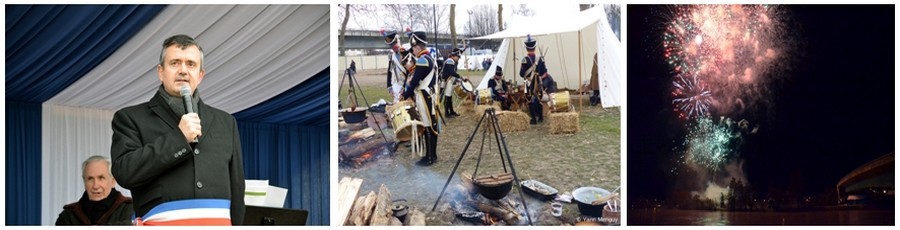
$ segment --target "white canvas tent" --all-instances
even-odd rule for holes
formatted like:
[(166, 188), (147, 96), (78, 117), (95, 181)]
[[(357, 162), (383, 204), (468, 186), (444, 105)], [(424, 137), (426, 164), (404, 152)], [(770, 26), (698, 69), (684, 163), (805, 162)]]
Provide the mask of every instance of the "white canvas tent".
[(594, 53), (598, 55), (598, 82), (603, 107), (613, 107), (621, 105), (623, 96), (620, 83), (624, 78), (621, 66), (622, 55), (622, 47), (609, 25), (604, 8), (599, 6), (578, 13), (575, 17), (561, 17), (557, 15), (550, 17), (536, 18), (521, 18), (521, 21), (503, 31), (473, 39), (503, 39), (494, 61), (476, 89), (486, 89), (488, 80), (493, 76), (497, 66), (502, 66), (504, 79), (512, 81), (516, 84), (523, 84), (523, 80), (519, 75), (519, 71), (521, 60), (525, 55), (524, 41), (529, 34), (537, 41), (537, 56), (544, 56), (549, 73), (556, 81), (560, 90), (577, 90), (580, 85), (590, 81)]

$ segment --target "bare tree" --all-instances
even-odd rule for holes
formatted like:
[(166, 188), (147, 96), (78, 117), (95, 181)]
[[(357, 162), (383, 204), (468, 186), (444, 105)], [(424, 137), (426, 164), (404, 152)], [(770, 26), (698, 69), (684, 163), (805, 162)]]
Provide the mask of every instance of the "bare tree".
[(498, 31), (502, 31), (504, 29), (503, 26), (503, 16), (502, 18), (503, 12), (503, 6), (502, 4), (498, 4), (498, 8), (497, 12), (498, 24), (497, 22), (498, 27)]
[(449, 21), (450, 27), (451, 39), (452, 47), (458, 47), (457, 44), (457, 36), (455, 20), (456, 4), (451, 4), (450, 6), (450, 10)]
[(621, 6), (618, 4), (608, 4), (603, 6), (607, 14), (607, 18), (614, 32), (619, 40), (621, 40)]
[[(513, 5), (512, 8), (512, 14), (515, 15), (519, 15), (529, 17), (534, 15), (534, 11), (530, 9), (525, 4), (521, 4), (519, 5)], [(498, 17), (500, 17), (498, 24), (500, 28), (499, 30), (503, 30), (503, 28), (506, 28), (507, 24), (502, 21), (502, 4), (500, 4), (500, 9), (498, 9)]]
[(339, 32), (339, 40), (340, 54), (338, 55), (343, 56), (345, 53), (345, 33), (350, 14), (349, 10), (350, 8), (350, 4), (344, 4), (344, 10), (340, 13), (343, 14), (343, 17), (340, 31)]
[(385, 25), (390, 29), (394, 29), (401, 31), (408, 29), (416, 31), (425, 31), (429, 32), (440, 31), (446, 31), (447, 24), (445, 22), (448, 16), (447, 9), (447, 5), (406, 4), (389, 4), (382, 5), (379, 11), (383, 14), (382, 18), (385, 18)]
[(533, 10), (529, 8), (528, 7), (528, 6), (524, 4), (520, 4), (513, 7), (513, 14), (518, 15), (524, 16), (529, 17), (527, 16), (532, 16), (535, 14)]
[(393, 28), (400, 30), (407, 28), (414, 30), (420, 30), (425, 29), (425, 24), (431, 19), (431, 15), (425, 12), (430, 12), (429, 6), (412, 4), (407, 5), (399, 4), (388, 4), (383, 6), (381, 11), (385, 16), (387, 26)]
[[(449, 29), (447, 28), (449, 24), (449, 15), (448, 11), (449, 5), (428, 5), (426, 13), (430, 20), (426, 20), (425, 27), (426, 31), (436, 31), (439, 33), (446, 33)], [(437, 35), (432, 39), (437, 39)]]
[(340, 55), (345, 55), (345, 31), (354, 29), (351, 22), (355, 22), (357, 27), (364, 26), (372, 23), (370, 22), (362, 22), (359, 18), (365, 18), (369, 19), (373, 18), (377, 18), (378, 11), (376, 5), (366, 5), (347, 4), (338, 6), (342, 9), (338, 11), (338, 17), (342, 19), (339, 34), (339, 51)]
[(469, 19), (465, 26), (466, 33), (474, 37), (486, 35), (494, 33), (498, 31), (498, 26), (497, 19), (493, 13), (494, 9), (489, 5), (477, 5), (468, 11)]
[(584, 11), (586, 10), (594, 7), (594, 4), (579, 4), (579, 7), (580, 11)]

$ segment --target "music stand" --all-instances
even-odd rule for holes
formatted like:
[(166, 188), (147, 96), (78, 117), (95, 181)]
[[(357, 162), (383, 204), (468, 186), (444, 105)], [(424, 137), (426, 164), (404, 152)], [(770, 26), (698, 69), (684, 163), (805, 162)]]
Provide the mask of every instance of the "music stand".
[(246, 205), (246, 211), (243, 225), (249, 225), (254, 226), (258, 225), (262, 226), (269, 225), (277, 225), (282, 226), (286, 225), (301, 226), (306, 224), (309, 212), (305, 210), (290, 209), (267, 207)]

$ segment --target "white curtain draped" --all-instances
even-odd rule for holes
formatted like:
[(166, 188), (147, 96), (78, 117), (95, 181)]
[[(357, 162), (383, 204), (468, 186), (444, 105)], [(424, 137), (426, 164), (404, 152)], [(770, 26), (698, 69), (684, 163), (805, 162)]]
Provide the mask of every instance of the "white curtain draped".
[[(206, 75), (198, 88), (206, 103), (230, 113), (238, 112), (267, 100), (301, 83), (329, 66), (329, 5), (170, 5), (121, 47), (90, 72), (44, 104), (42, 114), (42, 225), (53, 225), (63, 205), (77, 201), (85, 190), (81, 178), (81, 162), (91, 155), (109, 155), (112, 134), (111, 123), (114, 112), (118, 109), (148, 101), (160, 85), (156, 70), (163, 39), (176, 34), (186, 34), (196, 38), (204, 50)], [(119, 187), (127, 196), (131, 195)]]
[[(112, 132), (110, 126), (114, 111), (86, 108), (81, 108), (44, 104), (42, 110), (42, 179), (42, 225), (53, 225), (64, 205), (77, 201), (84, 191), (84, 185), (81, 178), (82, 172), (81, 165), (84, 160), (93, 155), (103, 155), (109, 157)], [(130, 192), (117, 186), (116, 189), (130, 197)]]
[(156, 69), (163, 40), (171, 35), (185, 34), (195, 37), (204, 49), (206, 76), (198, 88), (203, 99), (206, 103), (230, 113), (238, 112), (271, 98), (300, 83), (329, 66), (329, 7), (325, 5), (170, 5), (146, 26), (102, 63), (86, 75), (51, 99), (46, 103), (113, 110), (148, 101), (160, 84)]

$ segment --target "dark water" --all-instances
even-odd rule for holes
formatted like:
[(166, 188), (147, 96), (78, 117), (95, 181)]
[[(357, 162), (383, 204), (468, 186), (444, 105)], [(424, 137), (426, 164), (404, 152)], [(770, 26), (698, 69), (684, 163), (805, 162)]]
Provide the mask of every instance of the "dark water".
[(686, 210), (658, 209), (649, 209), (627, 210), (627, 225), (634, 225), (894, 225), (895, 214), (893, 210), (841, 210), (786, 212), (738, 212), (716, 211)]

